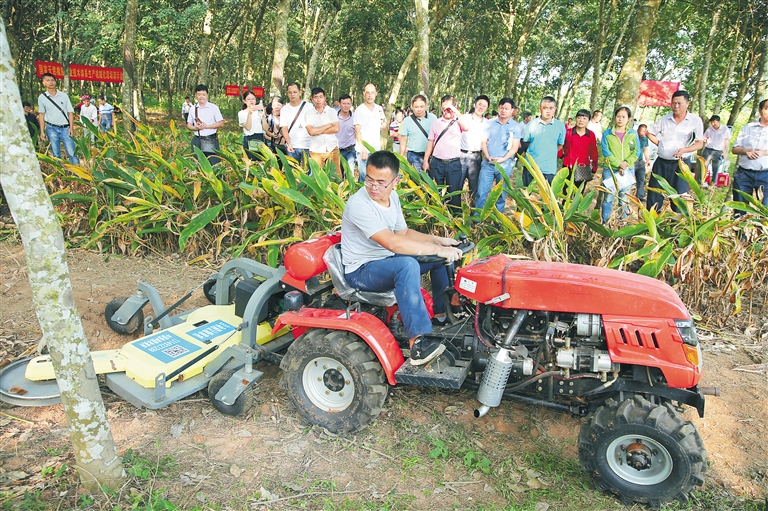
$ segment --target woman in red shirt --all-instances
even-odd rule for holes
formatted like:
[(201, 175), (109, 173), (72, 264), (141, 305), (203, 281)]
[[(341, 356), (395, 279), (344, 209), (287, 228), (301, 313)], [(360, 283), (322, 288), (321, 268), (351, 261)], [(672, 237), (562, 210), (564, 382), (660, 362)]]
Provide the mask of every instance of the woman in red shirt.
[(566, 137), (563, 149), (563, 165), (569, 168), (571, 172), (570, 176), (575, 185), (583, 190), (584, 184), (591, 179), (598, 167), (598, 152), (595, 134), (587, 128), (591, 116), (589, 111), (582, 109), (577, 112), (575, 126), (571, 129), (566, 130)]

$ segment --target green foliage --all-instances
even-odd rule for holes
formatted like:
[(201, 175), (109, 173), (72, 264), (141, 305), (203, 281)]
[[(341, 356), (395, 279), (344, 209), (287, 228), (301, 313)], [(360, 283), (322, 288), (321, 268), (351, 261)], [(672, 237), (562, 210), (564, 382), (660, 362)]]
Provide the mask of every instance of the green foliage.
[(444, 442), (439, 440), (433, 440), (434, 447), (430, 450), (429, 455), (429, 459), (436, 459), (440, 458), (445, 459), (448, 455), (448, 450)]
[[(140, 125), (135, 136), (99, 132), (96, 144), (79, 165), (70, 165), (41, 154), (45, 178), (69, 245), (128, 254), (183, 252), (189, 259), (246, 256), (278, 266), (282, 252), (293, 243), (339, 228), (345, 202), (361, 186), (350, 176), (340, 180), (330, 162), (324, 169), (310, 159), (308, 170), (262, 146), (256, 162), (249, 161), (233, 133), (222, 135), (221, 164), (213, 166), (199, 154), (200, 163), (190, 156), (188, 135), (171, 124), (169, 132)], [(675, 286), (691, 309), (715, 307), (725, 314), (740, 312), (743, 298), (768, 279), (768, 209), (752, 198), (744, 202), (728, 202), (721, 207), (714, 199), (714, 189), (703, 191), (687, 168), (681, 168), (681, 174), (691, 187), (691, 193), (681, 197), (661, 178), (658, 191), (667, 195), (679, 210), (648, 211), (636, 198), (629, 196), (638, 218), (603, 226), (593, 205), (595, 190), (583, 194), (569, 179), (567, 168), (559, 171), (550, 186), (534, 160), (525, 155), (520, 164), (535, 178), (528, 188), (517, 187), (506, 177), (493, 188), (483, 210), (471, 210), (465, 202), (459, 212), (446, 206), (444, 188), (400, 158), (402, 179), (398, 188), (408, 226), (445, 237), (464, 233), (477, 243), (473, 259), (504, 252), (514, 257), (608, 266), (666, 280)], [(504, 190), (512, 200), (502, 214), (493, 204)], [(745, 213), (737, 222), (728, 209)]]

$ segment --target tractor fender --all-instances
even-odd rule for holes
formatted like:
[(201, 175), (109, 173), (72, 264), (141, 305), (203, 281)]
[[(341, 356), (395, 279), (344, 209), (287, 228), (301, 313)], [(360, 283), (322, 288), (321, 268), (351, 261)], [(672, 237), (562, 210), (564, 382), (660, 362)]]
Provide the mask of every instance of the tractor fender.
[(347, 311), (304, 307), (298, 311), (288, 311), (278, 317), (273, 328), (273, 333), (287, 326), (291, 327), (296, 338), (310, 328), (318, 328), (332, 330), (342, 330), (352, 332), (364, 340), (374, 353), (382, 366), (389, 384), (396, 385), (395, 373), (405, 361), (402, 352), (397, 342), (385, 324), (374, 315), (363, 312), (350, 312), (348, 318)]

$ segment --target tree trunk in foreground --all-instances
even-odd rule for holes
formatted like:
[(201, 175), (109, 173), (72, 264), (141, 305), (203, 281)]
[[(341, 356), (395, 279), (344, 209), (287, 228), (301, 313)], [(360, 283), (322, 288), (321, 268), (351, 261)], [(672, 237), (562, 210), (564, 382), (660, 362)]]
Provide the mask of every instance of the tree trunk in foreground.
[(135, 109), (134, 99), (135, 79), (135, 61), (136, 39), (138, 0), (127, 0), (126, 9), (123, 72), (122, 109), (124, 113), (123, 117), (123, 124), (127, 133), (133, 133), (135, 129), (133, 120)]
[(647, 58), (647, 49), (661, 0), (641, 0), (638, 5), (635, 28), (631, 33), (627, 43), (626, 59), (616, 83), (617, 89), (615, 105), (614, 109), (626, 105), (634, 112), (636, 108), (639, 92)]
[(10, 52), (5, 33), (5, 24), (0, 19), (0, 180), (23, 242), (34, 304), (43, 335), (49, 348), (69, 428), (79, 475), (84, 486), (90, 491), (98, 491), (101, 485), (116, 489), (124, 483), (125, 475), (110, 429), (85, 335), (74, 301), (69, 276), (63, 235), (41, 176), (41, 169), (25, 125), (19, 90), (15, 81)]

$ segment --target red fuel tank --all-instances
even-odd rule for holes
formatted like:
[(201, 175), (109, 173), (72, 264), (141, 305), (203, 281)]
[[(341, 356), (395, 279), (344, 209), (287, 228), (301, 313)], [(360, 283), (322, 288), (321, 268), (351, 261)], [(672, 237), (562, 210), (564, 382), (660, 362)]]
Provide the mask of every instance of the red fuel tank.
[(284, 264), (287, 274), (297, 281), (305, 281), (327, 270), (327, 266), (323, 260), (323, 256), (328, 249), (341, 241), (341, 233), (334, 233), (310, 240), (298, 243), (290, 247), (286, 252), (284, 256)]

